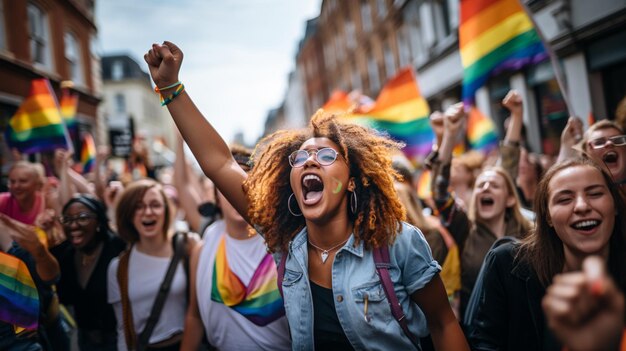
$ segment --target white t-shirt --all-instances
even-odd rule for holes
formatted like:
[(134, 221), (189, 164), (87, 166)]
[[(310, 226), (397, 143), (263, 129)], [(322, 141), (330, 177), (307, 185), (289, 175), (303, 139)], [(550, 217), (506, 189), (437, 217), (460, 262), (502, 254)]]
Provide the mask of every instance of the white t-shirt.
[(291, 350), (291, 345), (287, 321), (284, 315), (278, 319), (264, 326), (258, 326), (233, 309), (221, 303), (213, 301), (211, 297), (215, 259), (219, 244), (223, 235), (226, 239), (226, 255), (231, 272), (236, 274), (244, 285), (248, 286), (255, 271), (267, 253), (265, 243), (260, 234), (245, 240), (237, 240), (225, 234), (225, 225), (222, 219), (207, 228), (203, 237), (204, 245), (198, 262), (196, 290), (200, 315), (203, 322), (208, 341), (214, 346), (220, 350)]
[[(138, 251), (134, 246), (130, 254), (128, 271), (129, 275), (128, 292), (133, 315), (133, 321), (137, 337), (145, 327), (160, 286), (166, 274), (171, 258), (151, 256)], [(150, 344), (156, 343), (165, 340), (178, 333), (183, 331), (186, 308), (186, 290), (187, 278), (181, 260), (176, 270), (169, 292), (157, 323), (149, 340)], [(118, 351), (127, 351), (124, 329), (121, 298), (117, 277), (119, 258), (115, 257), (110, 263), (108, 269), (108, 302), (113, 306), (117, 322), (118, 344)]]

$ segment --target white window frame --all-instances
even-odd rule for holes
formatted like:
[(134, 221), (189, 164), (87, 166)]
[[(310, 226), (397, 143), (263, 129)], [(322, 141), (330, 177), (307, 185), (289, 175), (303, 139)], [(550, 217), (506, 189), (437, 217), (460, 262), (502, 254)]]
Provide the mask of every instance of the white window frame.
[(46, 12), (38, 5), (30, 1), (27, 6), (29, 37), (30, 51), (32, 60), (34, 65), (51, 70), (52, 68), (51, 43), (48, 17)]
[(125, 95), (121, 93), (117, 93), (114, 97), (114, 105), (115, 112), (119, 115), (120, 115), (124, 114), (127, 110), (126, 97)]
[(84, 66), (82, 62), (82, 52), (80, 44), (76, 35), (72, 32), (66, 31), (64, 35), (64, 41), (65, 47), (64, 54), (66, 62), (68, 66), (69, 76), (70, 78), (75, 84), (84, 85)]

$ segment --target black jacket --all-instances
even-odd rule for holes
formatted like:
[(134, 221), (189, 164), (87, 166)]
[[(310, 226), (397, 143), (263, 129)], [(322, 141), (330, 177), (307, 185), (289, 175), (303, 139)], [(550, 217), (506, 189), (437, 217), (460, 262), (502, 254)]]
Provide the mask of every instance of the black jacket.
[(506, 243), (490, 251), (487, 255), (468, 308), (465, 322), (466, 334), (472, 350), (560, 350), (561, 346), (556, 341), (553, 335), (546, 326), (545, 318), (541, 305), (541, 300), (545, 293), (545, 289), (540, 283), (535, 272), (531, 266), (514, 258), (519, 247), (518, 243)]

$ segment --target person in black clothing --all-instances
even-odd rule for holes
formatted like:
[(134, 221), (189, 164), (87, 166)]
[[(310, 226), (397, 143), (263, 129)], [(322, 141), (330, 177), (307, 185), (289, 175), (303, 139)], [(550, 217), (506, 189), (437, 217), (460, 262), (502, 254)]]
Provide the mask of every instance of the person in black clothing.
[[(81, 350), (117, 350), (116, 321), (112, 307), (107, 302), (107, 268), (111, 259), (118, 256), (125, 248), (125, 242), (114, 234), (109, 227), (105, 206), (94, 197), (84, 194), (77, 194), (64, 205), (59, 221), (67, 239), (59, 245), (51, 249), (52, 254), (56, 257), (59, 262), (61, 270), (61, 279), (57, 286), (61, 303), (74, 307), (75, 314), (78, 327), (78, 342)], [(55, 228), (49, 219), (41, 221), (49, 231)]]
[(473, 350), (561, 350), (562, 346), (555, 335), (548, 327), (548, 320), (542, 309), (542, 300), (546, 294), (546, 289), (555, 279), (558, 274), (581, 271), (585, 258), (594, 255), (601, 258), (619, 290), (626, 291), (626, 264), (623, 259), (623, 254), (626, 250), (626, 205), (617, 187), (605, 169), (588, 159), (574, 159), (557, 164), (550, 169), (539, 184), (534, 207), (537, 213), (535, 230), (520, 243), (508, 243), (491, 250), (486, 257), (475, 289), (466, 315), (467, 337)]

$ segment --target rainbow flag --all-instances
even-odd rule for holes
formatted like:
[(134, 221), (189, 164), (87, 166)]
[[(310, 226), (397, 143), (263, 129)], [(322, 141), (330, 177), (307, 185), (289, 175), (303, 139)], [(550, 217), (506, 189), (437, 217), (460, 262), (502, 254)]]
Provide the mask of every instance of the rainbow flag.
[(23, 153), (33, 153), (45, 151), (51, 151), (58, 148), (71, 148), (68, 138), (67, 131), (63, 123), (60, 111), (54, 94), (47, 79), (36, 79), (31, 82), (31, 87), (29, 95), (24, 101), (17, 111), (14, 116), (10, 119), (6, 134), (6, 138), (10, 147), (14, 147)]
[(471, 148), (475, 150), (481, 151), (486, 154), (498, 146), (498, 141), (499, 141), (495, 126), (492, 120), (481, 113), (476, 107), (472, 107), (468, 115), (467, 126), (467, 137)]
[(25, 263), (16, 257), (0, 252), (0, 321), (12, 324), (22, 328), (32, 330), (37, 329), (39, 316), (39, 295), (31, 275)]
[(517, 70), (527, 65), (539, 62), (548, 57), (541, 40), (534, 28), (532, 22), (518, 0), (461, 0), (461, 17), (459, 29), (459, 41), (462, 64), (464, 68), (463, 91), (463, 101), (470, 105), (474, 102), (475, 92), (486, 83), (489, 77), (506, 70)]
[(220, 241), (216, 255), (214, 266), (211, 295), (211, 300), (228, 306), (256, 325), (264, 326), (284, 316), (285, 312), (282, 298), (278, 290), (277, 279), (277, 269), (271, 254), (266, 254), (255, 271), (248, 285), (244, 285), (238, 276), (230, 270), (226, 253), (226, 239), (224, 235)]
[(83, 141), (81, 151), (80, 160), (83, 167), (83, 173), (87, 173), (91, 172), (95, 161), (96, 151), (95, 143), (93, 138), (90, 133), (86, 133), (83, 138)]
[(60, 107), (60, 112), (64, 122), (73, 140), (76, 140), (78, 132), (76, 117), (78, 105), (78, 94), (73, 94), (67, 89), (63, 89), (61, 98), (59, 103)]
[(334, 113), (345, 113), (349, 111), (353, 108), (354, 104), (351, 100), (348, 93), (344, 91), (340, 90), (334, 90), (328, 100), (321, 108), (327, 112)]
[(431, 182), (432, 178), (431, 171), (427, 169), (424, 169), (421, 174), (418, 180), (417, 194), (420, 199), (429, 199), (432, 197)]
[(406, 146), (403, 150), (408, 159), (413, 160), (423, 158), (430, 152), (434, 135), (429, 122), (430, 109), (425, 99), (421, 96), (413, 70), (409, 67), (402, 70), (384, 86), (372, 108), (351, 116), (350, 119), (358, 123), (367, 125), (373, 128), (386, 133), (393, 139), (404, 142)]

